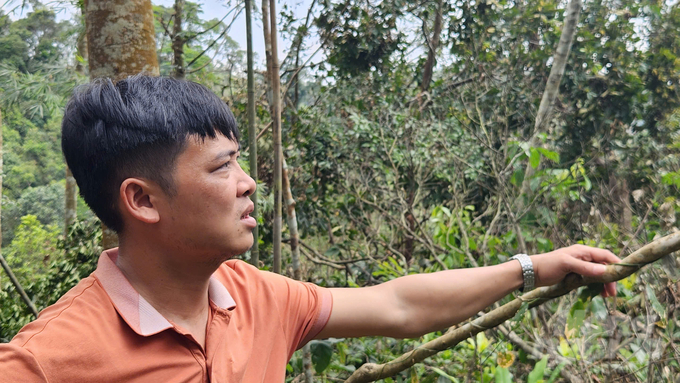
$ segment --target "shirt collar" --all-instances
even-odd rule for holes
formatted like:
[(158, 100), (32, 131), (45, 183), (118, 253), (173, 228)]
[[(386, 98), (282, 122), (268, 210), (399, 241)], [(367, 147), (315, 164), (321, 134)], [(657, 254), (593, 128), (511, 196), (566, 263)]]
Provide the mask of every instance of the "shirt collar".
[[(163, 316), (135, 290), (115, 263), (118, 256), (118, 247), (103, 252), (99, 259), (97, 268), (94, 274), (111, 300), (117, 311), (133, 331), (142, 336), (149, 336), (174, 327), (171, 323)], [(224, 285), (213, 276), (209, 279), (209, 298), (215, 306), (223, 310), (231, 310), (236, 307), (236, 303)]]

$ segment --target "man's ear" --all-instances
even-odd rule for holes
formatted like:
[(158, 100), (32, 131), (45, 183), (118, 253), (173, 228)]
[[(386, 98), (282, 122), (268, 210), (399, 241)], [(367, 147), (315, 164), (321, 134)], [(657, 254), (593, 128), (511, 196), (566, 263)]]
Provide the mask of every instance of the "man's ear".
[(154, 183), (143, 179), (135, 178), (127, 178), (121, 184), (119, 192), (120, 194), (121, 208), (134, 218), (145, 223), (157, 223), (160, 219), (160, 214), (155, 203), (157, 193), (161, 192), (159, 187)]

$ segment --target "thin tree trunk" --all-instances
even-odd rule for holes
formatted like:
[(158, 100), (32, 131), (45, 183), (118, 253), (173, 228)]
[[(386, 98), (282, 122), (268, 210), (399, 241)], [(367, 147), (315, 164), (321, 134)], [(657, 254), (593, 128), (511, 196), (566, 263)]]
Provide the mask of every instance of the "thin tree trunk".
[[(89, 71), (91, 79), (107, 77), (115, 80), (139, 73), (159, 75), (159, 67), (156, 54), (154, 22), (152, 7), (150, 0), (85, 0), (84, 4), (87, 36), (87, 44)], [(116, 247), (118, 243), (118, 238), (114, 231), (102, 224), (102, 247), (106, 249)]]
[[(247, 115), (248, 121), (249, 143), (250, 176), (257, 182), (258, 178), (257, 157), (257, 135), (255, 123), (255, 102), (254, 79), (254, 68), (252, 34), (252, 5), (251, 0), (245, 0), (246, 14), (247, 54)], [(254, 243), (251, 249), (251, 263), (258, 268), (259, 260), (259, 246), (258, 242), (259, 238), (258, 227), (256, 226), (253, 230)], [(258, 201), (257, 190), (250, 196), (254, 204), (254, 210), (250, 215), (257, 220), (258, 212)]]
[[(443, 0), (439, 0), (438, 3), (436, 17), (435, 15), (434, 28), (432, 37), (428, 42), (428, 56), (423, 71), (421, 86), (421, 92), (426, 92), (429, 88), (432, 79), (433, 71), (436, 60), (436, 54), (439, 44), (442, 27), (443, 11)], [(423, 22), (425, 26), (425, 21), (423, 21)]]
[(282, 167), (281, 124), (280, 81), (277, 45), (276, 10), (276, 4), (275, 0), (263, 0), (262, 4), (263, 14), (263, 23), (265, 42), (268, 72), (270, 82), (271, 96), (271, 103), (270, 107), (272, 123), (274, 160), (273, 179), (274, 208), (273, 231), (273, 271), (277, 273), (281, 272), (281, 247), (282, 205), (281, 179)]
[[(294, 279), (298, 280), (302, 280), (302, 273), (300, 261), (299, 235), (295, 207), (296, 203), (293, 197), (291, 189), (287, 163), (283, 157), (282, 180), (285, 206), (287, 214), (287, 221), (290, 234), (290, 240), (289, 242), (291, 250), (292, 266)], [(308, 343), (303, 348), (302, 352), (303, 356), (303, 367), (306, 383), (313, 383), (313, 374), (311, 356), (311, 349)]]
[(185, 40), (182, 34), (183, 11), (185, 3), (185, 0), (175, 0), (174, 7), (174, 11), (173, 34), (172, 39), (173, 61), (173, 77), (180, 79), (184, 79), (186, 70), (184, 64), (184, 48)]
[(299, 247), (299, 237), (297, 221), (295, 207), (296, 203), (293, 197), (291, 189), (287, 164), (286, 160), (283, 158), (282, 178), (284, 198), (285, 206), (287, 214), (287, 222), (290, 235), (289, 244), (290, 244), (292, 259), (292, 266), (294, 279), (299, 280), (301, 279), (301, 273)]
[[(76, 181), (67, 165), (66, 164), (65, 177), (65, 203), (64, 226), (64, 235), (67, 237), (71, 227), (77, 218), (77, 185)], [(79, 37), (77, 44), (77, 54), (79, 58), (76, 62), (75, 72), (84, 75), (85, 73), (85, 69), (83, 63), (88, 60), (87, 43), (87, 35), (86, 30), (83, 30)], [(84, 12), (82, 8), (80, 12)]]
[[(0, 264), (9, 277), (15, 288), (37, 319), (38, 312), (32, 301), (31, 301), (10, 267), (2, 255), (1, 249), (2, 243), (1, 218), (1, 202), (0, 205)], [(2, 196), (3, 162), (3, 146), (2, 123), (2, 116), (0, 112), (0, 201)]]
[(570, 274), (559, 284), (534, 290), (476, 319), (465, 324), (451, 329), (443, 335), (416, 348), (387, 363), (381, 364), (368, 363), (363, 365), (348, 378), (345, 383), (361, 383), (370, 382), (392, 376), (439, 352), (453, 347), (466, 339), (486, 330), (491, 329), (513, 318), (524, 302), (528, 302), (530, 307), (536, 307), (552, 299), (566, 294), (582, 286), (594, 283), (606, 283), (620, 280), (636, 272), (643, 266), (654, 262), (671, 253), (680, 249), (680, 233), (674, 233), (646, 245), (625, 258), (621, 263), (608, 265), (606, 273), (599, 277), (585, 277), (575, 274)]
[[(568, 58), (576, 31), (576, 29), (582, 6), (582, 0), (570, 0), (566, 9), (567, 13), (559, 42), (556, 49), (551, 69), (536, 117), (533, 136), (529, 146), (533, 148), (539, 145), (538, 134), (547, 122), (553, 109), (554, 103), (559, 91), (559, 85), (563, 76)], [(526, 167), (523, 181), (520, 192), (519, 206), (523, 208), (522, 195), (528, 195), (530, 189), (530, 181), (536, 169), (528, 163)]]
[(69, 231), (71, 227), (76, 220), (77, 216), (77, 185), (75, 179), (72, 174), (71, 170), (66, 165), (66, 170), (65, 201), (65, 224), (64, 228), (65, 232), (65, 236), (68, 236)]

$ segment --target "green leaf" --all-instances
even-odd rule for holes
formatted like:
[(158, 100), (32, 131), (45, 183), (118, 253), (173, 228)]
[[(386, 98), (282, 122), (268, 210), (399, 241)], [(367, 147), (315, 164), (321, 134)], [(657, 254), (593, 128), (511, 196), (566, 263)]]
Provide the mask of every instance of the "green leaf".
[(310, 346), (312, 355), (312, 362), (317, 373), (320, 374), (329, 366), (333, 352), (333, 349), (331, 343), (327, 341), (319, 341), (315, 340), (310, 342)]
[(583, 173), (584, 181), (584, 187), (586, 191), (590, 191), (592, 187), (592, 184), (589, 178), (584, 174)]
[(457, 383), (460, 381), (454, 377), (447, 374), (447, 373), (440, 369), (435, 367), (431, 367), (432, 370), (440, 376), (445, 378), (452, 382)]
[(566, 364), (567, 363), (563, 361), (554, 369), (550, 377), (546, 383), (554, 383), (559, 376), (560, 373)]
[(526, 302), (523, 302), (521, 306), (513, 318), (512, 321), (516, 322), (521, 320), (524, 315), (528, 309), (529, 307), (529, 302), (525, 301)]
[(498, 367), (495, 374), (494, 379), (495, 377), (495, 383), (512, 383), (512, 377), (508, 369), (504, 367)]
[(567, 318), (567, 322), (566, 327), (565, 334), (568, 338), (572, 338), (573, 336), (577, 336), (585, 318), (585, 304), (580, 298), (572, 307)]
[(559, 153), (545, 149), (546, 148), (538, 148), (538, 151), (545, 157), (551, 161), (555, 163), (559, 163), (560, 161)]
[(340, 249), (336, 246), (332, 246), (327, 250), (325, 251), (324, 256), (331, 258), (336, 256), (340, 254)]
[(540, 153), (537, 149), (533, 148), (531, 148), (530, 153), (530, 164), (533, 168), (537, 168), (539, 166), (540, 162)]
[(666, 314), (665, 309), (662, 305), (658, 300), (656, 295), (652, 287), (648, 284), (647, 286), (646, 284), (646, 290), (647, 296), (654, 310), (662, 319), (666, 318)]
[(543, 381), (543, 377), (547, 363), (548, 357), (544, 356), (539, 362), (537, 362), (533, 370), (529, 373), (527, 383), (538, 383)]

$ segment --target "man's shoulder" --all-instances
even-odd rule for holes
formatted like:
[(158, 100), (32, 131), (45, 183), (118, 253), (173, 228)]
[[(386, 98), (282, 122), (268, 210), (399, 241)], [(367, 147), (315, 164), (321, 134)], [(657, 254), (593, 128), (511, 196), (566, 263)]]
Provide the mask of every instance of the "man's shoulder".
[(12, 339), (11, 343), (17, 346), (31, 349), (42, 350), (44, 345), (49, 345), (49, 350), (59, 346), (70, 347), (83, 347), (84, 343), (94, 339), (101, 328), (111, 321), (111, 314), (115, 315), (115, 311), (106, 293), (101, 286), (95, 276), (91, 275), (82, 280), (75, 286), (60, 298), (57, 302), (41, 311), (37, 319), (23, 327), (17, 335)]

